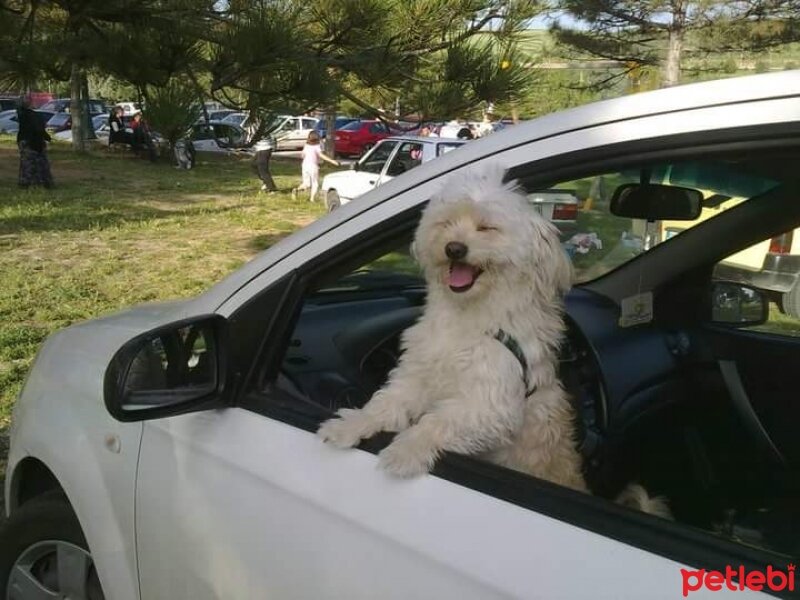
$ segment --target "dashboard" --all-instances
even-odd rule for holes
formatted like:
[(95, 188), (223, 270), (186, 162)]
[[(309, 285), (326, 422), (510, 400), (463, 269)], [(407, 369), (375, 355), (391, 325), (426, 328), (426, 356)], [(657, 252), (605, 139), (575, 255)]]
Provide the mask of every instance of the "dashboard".
[[(561, 353), (561, 378), (571, 395), (578, 418), (577, 426), (586, 454), (590, 455), (597, 436), (622, 432), (645, 413), (674, 396), (684, 385), (678, 358), (668, 336), (655, 328), (621, 328), (618, 324), (618, 306), (604, 297), (575, 288), (566, 299), (566, 331)], [(398, 359), (400, 334), (420, 317), (424, 300), (424, 288), (407, 288), (400, 292), (356, 292), (319, 294), (307, 299), (290, 342), (282, 371), (311, 403), (330, 414), (341, 408), (360, 408), (382, 386)]]

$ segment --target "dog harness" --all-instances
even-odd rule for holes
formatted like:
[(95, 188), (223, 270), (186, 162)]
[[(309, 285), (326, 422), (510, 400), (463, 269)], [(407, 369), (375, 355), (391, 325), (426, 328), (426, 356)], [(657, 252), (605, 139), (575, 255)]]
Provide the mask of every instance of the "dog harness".
[(515, 338), (500, 328), (494, 335), (494, 338), (502, 344), (511, 352), (521, 365), (523, 381), (525, 386), (526, 394), (527, 399), (536, 392), (536, 387), (530, 387), (528, 363), (520, 345)]

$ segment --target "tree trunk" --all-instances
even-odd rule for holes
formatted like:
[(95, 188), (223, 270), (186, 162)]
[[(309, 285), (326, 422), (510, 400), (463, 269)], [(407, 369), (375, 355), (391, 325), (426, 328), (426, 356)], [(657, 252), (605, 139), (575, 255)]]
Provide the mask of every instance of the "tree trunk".
[(335, 158), (335, 107), (328, 107), (324, 113), (326, 137), (325, 142), (325, 153), (330, 157)]
[(73, 149), (79, 152), (85, 152), (86, 148), (85, 141), (85, 120), (81, 97), (82, 77), (81, 70), (77, 64), (73, 63), (71, 71), (70, 90), (70, 111), (72, 122), (72, 141)]
[(670, 87), (678, 84), (680, 80), (681, 60), (683, 41), (686, 29), (686, 8), (684, 4), (684, 0), (672, 0), (671, 4), (672, 12), (672, 17), (669, 29), (667, 53), (664, 65), (664, 75), (662, 87)]
[(664, 68), (664, 72), (663, 87), (669, 87), (678, 84), (680, 80), (680, 65), (682, 49), (682, 31), (670, 30), (669, 35), (667, 53)]
[(81, 93), (83, 104), (83, 112), (85, 128), (85, 135), (82, 139), (89, 140), (94, 140), (96, 137), (89, 110), (89, 100), (90, 98), (89, 93), (88, 78), (86, 72), (82, 70)]

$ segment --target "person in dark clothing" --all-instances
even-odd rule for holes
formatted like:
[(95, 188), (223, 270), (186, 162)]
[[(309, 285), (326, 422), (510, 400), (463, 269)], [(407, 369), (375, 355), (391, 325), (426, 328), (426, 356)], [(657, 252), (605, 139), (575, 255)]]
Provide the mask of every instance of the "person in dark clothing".
[(271, 193), (277, 191), (270, 169), (270, 162), (271, 156), (274, 150), (274, 142), (271, 136), (267, 135), (264, 139), (258, 141), (255, 145), (254, 167), (257, 174), (262, 183), (261, 190)]
[(270, 169), (270, 160), (273, 152), (276, 148), (276, 142), (271, 132), (264, 132), (265, 126), (263, 121), (253, 110), (243, 124), (245, 132), (245, 141), (242, 147), (252, 147), (255, 152), (252, 165), (255, 172), (262, 183), (261, 190), (270, 193), (277, 191)]
[(119, 106), (115, 106), (109, 118), (109, 145), (117, 143), (126, 144), (131, 144), (132, 142), (129, 135), (125, 130), (123, 119), (122, 120), (124, 110)]
[(146, 153), (147, 158), (152, 162), (157, 161), (157, 154), (147, 122), (142, 117), (141, 110), (134, 113), (130, 126), (133, 130), (132, 139), (132, 147), (135, 153), (139, 155)]
[(27, 188), (32, 185), (42, 185), (46, 188), (51, 188), (54, 184), (46, 151), (46, 145), (51, 139), (46, 131), (43, 123), (32, 109), (28, 98), (22, 98), (17, 111), (19, 129), (17, 136), (17, 143), (20, 153), (19, 186)]

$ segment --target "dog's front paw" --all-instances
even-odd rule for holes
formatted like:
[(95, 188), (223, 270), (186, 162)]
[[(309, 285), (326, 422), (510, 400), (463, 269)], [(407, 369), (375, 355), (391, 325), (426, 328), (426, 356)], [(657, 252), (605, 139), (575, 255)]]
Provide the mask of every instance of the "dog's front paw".
[(401, 438), (396, 440), (379, 453), (379, 466), (386, 471), (394, 476), (406, 478), (416, 477), (429, 472), (435, 462), (436, 456), (426, 447)]
[(324, 423), (317, 431), (317, 435), (325, 441), (339, 448), (349, 448), (355, 446), (364, 438), (374, 434), (370, 419), (359, 410), (353, 409), (343, 409), (338, 412), (339, 417), (330, 419)]

